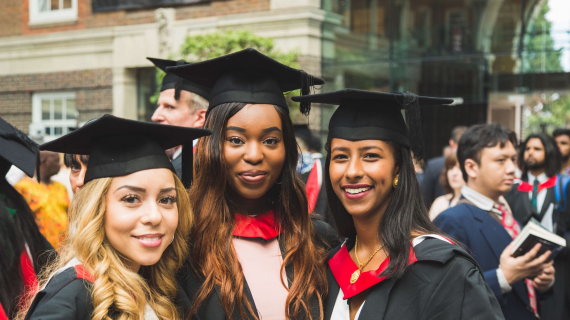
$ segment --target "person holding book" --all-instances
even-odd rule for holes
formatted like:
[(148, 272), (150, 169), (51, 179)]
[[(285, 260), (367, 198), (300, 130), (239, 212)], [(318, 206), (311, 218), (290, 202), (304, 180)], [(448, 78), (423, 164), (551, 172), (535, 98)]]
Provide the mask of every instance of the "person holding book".
[[(567, 229), (564, 217), (562, 216), (557, 204), (556, 193), (556, 184), (561, 166), (561, 155), (554, 139), (543, 132), (529, 135), (521, 145), (518, 152), (518, 164), (522, 172), (520, 183), (515, 183), (510, 192), (505, 195), (505, 199), (511, 208), (515, 219), (525, 226), (531, 218), (536, 219), (542, 226), (551, 232), (564, 236)], [(567, 319), (570, 314), (568, 305), (564, 304), (567, 263), (567, 253), (564, 249), (555, 259), (554, 266), (557, 271), (556, 276), (558, 280), (553, 287), (553, 295), (544, 301), (541, 310), (541, 319)]]
[[(448, 104), (454, 100), (420, 96), (408, 92), (398, 93), (375, 92), (352, 89), (292, 98), (295, 101), (340, 105), (331, 118), (326, 146), (327, 153), (325, 183), (330, 208), (341, 236), (348, 240), (331, 251), (327, 265), (327, 272), (329, 287), (324, 320), (457, 319), (504, 319), (492, 290), (486, 285), (482, 271), (472, 257), (451, 239), (442, 233), (429, 219), (421, 194), (421, 188), (415, 174), (412, 157), (422, 158), (421, 130), (419, 116), (420, 106)], [(406, 109), (406, 122), (402, 115), (401, 108)]]
[(512, 256), (513, 240), (522, 231), (508, 204), (500, 198), (511, 190), (515, 177), (516, 160), (517, 154), (515, 149), (516, 137), (513, 132), (498, 124), (474, 125), (467, 130), (460, 140), (457, 155), (461, 170), (466, 184), (462, 189), (462, 196), (458, 205), (441, 213), (434, 221), (438, 227), (468, 248), (484, 271), (485, 279), (500, 303), (505, 319), (537, 319), (539, 315), (538, 301), (543, 298), (554, 282), (555, 269), (549, 261), (550, 251), (537, 256), (541, 245), (536, 245), (524, 255), (517, 257)]

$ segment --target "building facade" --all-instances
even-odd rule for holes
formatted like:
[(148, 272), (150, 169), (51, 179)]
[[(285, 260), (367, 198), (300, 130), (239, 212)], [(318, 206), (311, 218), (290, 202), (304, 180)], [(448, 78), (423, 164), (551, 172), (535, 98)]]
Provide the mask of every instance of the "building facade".
[[(59, 136), (83, 122), (106, 113), (133, 119), (148, 120), (153, 109), (148, 98), (155, 92), (154, 69), (146, 57), (166, 57), (178, 49), (186, 36), (215, 31), (245, 29), (259, 35), (273, 38), (278, 49), (300, 51), (300, 68), (325, 78), (324, 92), (348, 87), (381, 91), (412, 91), (420, 94), (455, 98), (454, 106), (423, 108), (422, 112), (425, 140), (429, 141), (428, 156), (438, 155), (448, 139), (452, 126), (498, 121), (524, 136), (524, 107), (534, 106), (553, 94), (570, 95), (570, 74), (560, 67), (560, 52), (545, 44), (545, 36), (552, 33), (543, 20), (546, 0), (155, 0), (5, 0), (0, 17), (0, 116), (31, 135)], [(324, 105), (313, 109), (308, 121), (314, 131), (324, 134), (334, 107)]]

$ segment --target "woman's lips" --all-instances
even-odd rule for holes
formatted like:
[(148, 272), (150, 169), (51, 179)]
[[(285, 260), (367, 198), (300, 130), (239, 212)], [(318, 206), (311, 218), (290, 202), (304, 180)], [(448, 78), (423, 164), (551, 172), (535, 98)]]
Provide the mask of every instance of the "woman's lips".
[(133, 236), (134, 239), (142, 245), (142, 246), (151, 248), (160, 246), (162, 242), (163, 234), (146, 234), (148, 235)]
[(373, 187), (369, 185), (346, 185), (342, 187), (342, 188), (344, 195), (349, 199), (359, 199), (363, 197), (364, 197), (370, 193)]
[(268, 175), (268, 173), (264, 171), (249, 171), (238, 174), (238, 176), (244, 183), (251, 184), (259, 184), (263, 182), (266, 178)]

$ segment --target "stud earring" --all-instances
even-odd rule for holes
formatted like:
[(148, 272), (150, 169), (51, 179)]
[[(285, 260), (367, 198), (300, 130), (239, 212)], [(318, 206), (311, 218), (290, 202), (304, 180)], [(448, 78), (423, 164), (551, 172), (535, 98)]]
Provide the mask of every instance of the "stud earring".
[(398, 183), (398, 176), (396, 176), (396, 177), (393, 181), (393, 188), (396, 188)]

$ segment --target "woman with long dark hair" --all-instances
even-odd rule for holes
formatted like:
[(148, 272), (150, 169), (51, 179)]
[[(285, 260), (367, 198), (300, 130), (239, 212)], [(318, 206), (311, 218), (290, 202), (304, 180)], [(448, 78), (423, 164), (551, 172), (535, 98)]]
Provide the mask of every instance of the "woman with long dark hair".
[(2, 309), (8, 319), (13, 319), (18, 311), (22, 297), (34, 287), (37, 282), (37, 275), (48, 262), (57, 255), (54, 249), (41, 234), (35, 221), (35, 217), (24, 199), (5, 179), (6, 174), (13, 164), (25, 172), (28, 176), (33, 177), (39, 147), (24, 134), (0, 118), (0, 249), (0, 319), (2, 319)]
[(194, 182), (190, 190), (195, 221), (189, 240), (191, 247), (188, 272), (180, 277), (180, 283), (193, 305), (190, 312), (193, 317), (204, 319), (322, 319), (327, 286), (324, 262), (326, 258), (326, 240), (333, 241), (336, 236), (330, 226), (320, 221), (312, 222), (303, 185), (296, 173), (298, 149), (283, 92), (301, 88), (307, 93), (310, 84), (323, 84), (322, 80), (283, 65), (250, 48), (224, 57), (168, 70), (179, 76), (213, 89), (204, 127), (213, 131), (212, 136), (200, 140), (197, 146)]
[[(451, 100), (416, 96), (410, 93), (382, 93), (347, 89), (335, 92), (295, 98), (296, 101), (315, 102), (340, 105), (331, 118), (328, 137), (325, 181), (331, 210), (340, 234), (347, 238), (346, 242), (332, 251), (328, 263), (329, 295), (326, 306), (325, 319), (343, 320), (390, 319), (502, 319), (501, 311), (494, 295), (486, 284), (481, 271), (474, 259), (451, 240), (445, 237), (431, 222), (423, 202), (419, 184), (415, 175), (411, 151), (421, 159), (419, 105), (449, 104)], [(407, 111), (405, 123), (400, 110), (403, 105)], [(410, 128), (408, 133), (406, 121)]]

